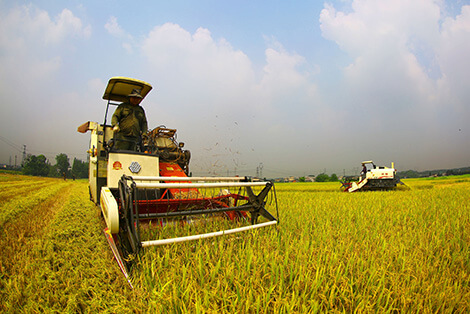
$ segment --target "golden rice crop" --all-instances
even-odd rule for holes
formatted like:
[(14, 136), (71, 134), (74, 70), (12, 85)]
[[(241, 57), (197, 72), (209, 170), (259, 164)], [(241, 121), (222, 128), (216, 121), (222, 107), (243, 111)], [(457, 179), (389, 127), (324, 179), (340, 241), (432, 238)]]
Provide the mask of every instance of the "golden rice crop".
[[(22, 194), (23, 205), (15, 198), (5, 201), (0, 208), (0, 217), (4, 217), (0, 243), (4, 249), (1, 254), (0, 265), (5, 271), (0, 278), (0, 311), (41, 312), (45, 311), (90, 312), (102, 311), (115, 312), (319, 312), (388, 311), (411, 312), (470, 312), (470, 176), (457, 176), (445, 178), (404, 180), (407, 186), (387, 192), (342, 193), (337, 183), (302, 183), (276, 184), (280, 218), (278, 227), (252, 231), (232, 236), (144, 249), (131, 273), (134, 290), (130, 289), (113, 260), (102, 232), (104, 226), (98, 210), (88, 199), (87, 183), (55, 180), (55, 190), (45, 183), (40, 191)], [(11, 176), (11, 180), (1, 178), (0, 186), (20, 182), (17, 176)], [(32, 215), (37, 218), (36, 223), (25, 223)], [(31, 230), (26, 235), (12, 230)], [(225, 227), (226, 221), (217, 221)]]

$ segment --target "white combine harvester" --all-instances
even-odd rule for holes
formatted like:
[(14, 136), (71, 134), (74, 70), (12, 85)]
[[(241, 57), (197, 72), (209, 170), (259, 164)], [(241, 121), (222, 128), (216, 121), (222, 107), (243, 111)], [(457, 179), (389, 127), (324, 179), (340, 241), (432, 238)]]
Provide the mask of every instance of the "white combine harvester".
[[(110, 105), (117, 105), (126, 99), (133, 89), (140, 89), (143, 98), (153, 89), (150, 84), (139, 80), (122, 77), (113, 77), (109, 81), (102, 99), (108, 100), (103, 124), (89, 121), (78, 127), (78, 132), (85, 133), (91, 130), (91, 137), (89, 149), (89, 183), (91, 200), (100, 207), (107, 226), (105, 233), (116, 259), (127, 279), (128, 269), (132, 261), (142, 248), (147, 247), (224, 235), (276, 224), (279, 220), (267, 211), (268, 205), (272, 205), (277, 212), (277, 204), (272, 181), (254, 181), (249, 177), (189, 177), (190, 152), (183, 149), (184, 144), (176, 142), (176, 129), (158, 127), (148, 131), (148, 135), (137, 144), (137, 151), (117, 150), (115, 144), (118, 139), (114, 136), (112, 126), (106, 123)], [(202, 219), (205, 224), (211, 220), (217, 221), (224, 220), (236, 224), (236, 228), (194, 234), (187, 236), (162, 239), (158, 229), (169, 224), (181, 228), (189, 224), (196, 230)], [(156, 230), (152, 234), (158, 239), (146, 238), (150, 227)], [(216, 222), (213, 228), (222, 228)]]
[(398, 183), (402, 184), (400, 180), (396, 175), (396, 170), (393, 161), (390, 168), (383, 166), (377, 166), (371, 161), (363, 161), (362, 164), (363, 169), (359, 177), (346, 177), (341, 181), (343, 190), (346, 192), (350, 192), (372, 190), (388, 190), (396, 188)]

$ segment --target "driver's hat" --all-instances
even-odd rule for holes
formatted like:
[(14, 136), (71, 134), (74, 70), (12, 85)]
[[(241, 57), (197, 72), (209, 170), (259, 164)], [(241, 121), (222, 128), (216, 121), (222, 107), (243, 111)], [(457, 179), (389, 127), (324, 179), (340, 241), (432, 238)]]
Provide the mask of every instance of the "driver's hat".
[(141, 89), (133, 89), (131, 93), (127, 96), (129, 97), (133, 97), (144, 98), (141, 95)]

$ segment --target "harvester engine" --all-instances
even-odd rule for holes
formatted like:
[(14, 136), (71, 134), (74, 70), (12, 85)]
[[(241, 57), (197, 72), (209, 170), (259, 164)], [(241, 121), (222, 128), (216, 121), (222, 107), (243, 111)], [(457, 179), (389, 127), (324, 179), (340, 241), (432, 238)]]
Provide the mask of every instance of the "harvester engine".
[(178, 143), (176, 139), (176, 129), (169, 129), (163, 126), (160, 126), (148, 132), (148, 133), (143, 140), (143, 151), (150, 154), (158, 154), (161, 162), (166, 162), (177, 163), (188, 176), (189, 174), (189, 163), (191, 155), (189, 150), (183, 150), (184, 144), (183, 142)]

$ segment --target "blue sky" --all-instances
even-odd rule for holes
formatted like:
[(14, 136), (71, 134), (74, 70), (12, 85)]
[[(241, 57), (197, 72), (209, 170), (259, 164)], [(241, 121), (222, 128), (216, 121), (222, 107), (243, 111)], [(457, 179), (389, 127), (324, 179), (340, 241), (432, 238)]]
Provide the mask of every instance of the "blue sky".
[(258, 166), (263, 164), (263, 176), (274, 177), (327, 173), (354, 174), (363, 159), (388, 166), (393, 160), (398, 170), (414, 169), (421, 170), (470, 166), (469, 126), (470, 108), (470, 1), (412, 0), (345, 0), (340, 1), (135, 1), (131, 3), (122, 1), (0, 1), (0, 100), (2, 111), (0, 127), (0, 163), (21, 158), (23, 144), (31, 154), (45, 154), (53, 164), (55, 155), (64, 151), (70, 158), (85, 159), (89, 136), (77, 133), (76, 127), (87, 120), (102, 122), (106, 103), (101, 98), (107, 82), (112, 76), (125, 76), (146, 80), (155, 88), (142, 103), (152, 128), (162, 124), (178, 130), (178, 137), (192, 153), (191, 169), (196, 174), (229, 174), (254, 175)]

